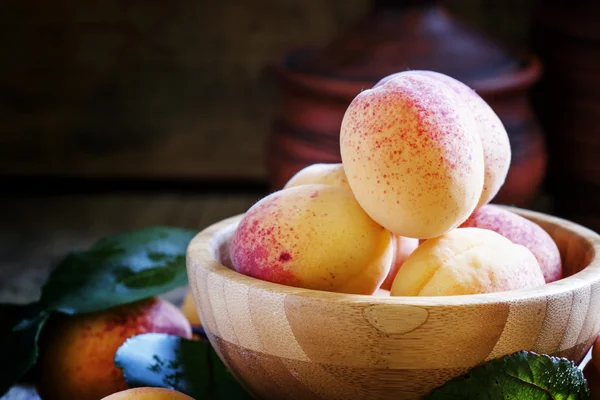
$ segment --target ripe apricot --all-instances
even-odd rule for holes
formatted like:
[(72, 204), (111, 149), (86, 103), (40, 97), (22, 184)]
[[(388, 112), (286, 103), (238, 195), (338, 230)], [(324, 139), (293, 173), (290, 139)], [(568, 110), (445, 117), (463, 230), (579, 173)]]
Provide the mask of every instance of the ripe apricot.
[(362, 91), (350, 104), (343, 118), (340, 136), (340, 147), (343, 166), (350, 186), (357, 200), (371, 218), (397, 235), (414, 238), (426, 239), (444, 234), (464, 222), (475, 208), (481, 196), (484, 182), (484, 162), (482, 145), (472, 113), (462, 99), (446, 84), (429, 76), (405, 73), (372, 89)]
[(288, 188), (306, 184), (322, 184), (339, 186), (350, 189), (342, 163), (332, 164), (318, 163), (306, 167), (295, 174), (286, 184), (284, 188)]
[(148, 299), (98, 312), (72, 316), (60, 314), (52, 317), (42, 332), (36, 387), (43, 400), (97, 400), (116, 392), (128, 389), (121, 370), (114, 365), (114, 359), (116, 352), (126, 339), (135, 335), (151, 332), (166, 333), (191, 338), (191, 326), (178, 308), (166, 301), (158, 298)]
[(391, 296), (443, 296), (487, 293), (537, 287), (545, 284), (544, 278), (534, 255), (525, 247), (514, 243), (497, 233), (490, 230), (475, 228), (458, 228), (438, 237), (427, 240), (416, 249), (406, 260), (398, 272), (392, 286)]
[(477, 206), (481, 206), (492, 200), (504, 183), (510, 166), (511, 158), (511, 149), (508, 135), (502, 122), (490, 106), (470, 87), (456, 79), (442, 73), (425, 70), (412, 70), (394, 74), (384, 78), (374, 86), (375, 87), (404, 74), (418, 74), (431, 77), (444, 83), (454, 90), (457, 95), (462, 99), (471, 112), (477, 124), (477, 131), (480, 137), (483, 149), (485, 174), (483, 190)]
[(539, 264), (547, 284), (562, 278), (562, 269), (561, 256), (558, 247), (552, 238), (545, 230), (535, 223), (512, 212), (494, 205), (488, 204), (477, 209), (460, 227), (472, 227), (486, 229), (494, 231), (507, 238), (514, 243), (527, 247), (535, 256)]
[(134, 388), (115, 393), (104, 398), (101, 400), (194, 400), (194, 399), (180, 392), (168, 389), (149, 387), (142, 387), (138, 388)]
[(387, 275), (393, 261), (394, 241), (391, 233), (371, 219), (358, 204), (349, 190), (336, 186), (317, 184), (308, 184), (281, 190), (265, 197), (248, 210), (236, 230), (230, 244), (231, 260), (236, 271), (260, 279), (291, 286), (336, 292), (360, 294), (373, 294), (379, 287)]

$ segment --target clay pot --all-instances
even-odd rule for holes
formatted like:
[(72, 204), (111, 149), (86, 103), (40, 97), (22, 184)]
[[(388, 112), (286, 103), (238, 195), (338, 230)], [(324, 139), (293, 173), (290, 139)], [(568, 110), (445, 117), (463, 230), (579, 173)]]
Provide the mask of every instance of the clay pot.
[(600, 152), (600, 125), (598, 121), (600, 114), (600, 30), (600, 4), (596, 2), (578, 2), (574, 4), (553, 0), (544, 0), (535, 7), (533, 45), (546, 65), (544, 77), (534, 92), (534, 104), (547, 134), (549, 157), (548, 188), (555, 200), (556, 212), (600, 231), (600, 164), (597, 159)]
[(513, 150), (513, 160), (507, 182), (494, 201), (526, 206), (535, 195), (544, 175), (546, 162), (544, 140), (528, 101), (528, 90), (537, 80), (540, 74), (540, 65), (536, 57), (516, 57), (485, 37), (457, 21), (434, 1), (416, 1), (408, 2), (376, 1), (372, 12), (352, 29), (325, 47), (303, 47), (292, 50), (278, 59), (272, 67), (282, 89), (280, 108), (269, 143), (268, 168), (272, 189), (280, 189), (292, 175), (305, 166), (319, 162), (340, 162), (339, 131), (344, 112), (351, 101), (361, 90), (371, 87), (384, 76), (407, 69), (430, 69), (450, 75), (473, 87), (495, 110), (506, 126)]

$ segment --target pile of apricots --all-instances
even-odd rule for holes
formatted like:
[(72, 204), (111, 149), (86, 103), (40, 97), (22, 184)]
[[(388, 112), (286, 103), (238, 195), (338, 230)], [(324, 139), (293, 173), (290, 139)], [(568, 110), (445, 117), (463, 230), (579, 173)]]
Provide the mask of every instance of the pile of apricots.
[(231, 263), (234, 270), (252, 277), (288, 286), (352, 294), (404, 296), (443, 296), (486, 293), (536, 287), (562, 278), (561, 259), (558, 248), (547, 232), (535, 223), (499, 206), (488, 204), (503, 186), (511, 161), (511, 148), (505, 128), (496, 114), (476, 92), (458, 80), (437, 72), (416, 70), (392, 74), (356, 96), (345, 112), (340, 131), (341, 164), (314, 164), (298, 172), (282, 189), (263, 198), (249, 209), (237, 227), (230, 244)]

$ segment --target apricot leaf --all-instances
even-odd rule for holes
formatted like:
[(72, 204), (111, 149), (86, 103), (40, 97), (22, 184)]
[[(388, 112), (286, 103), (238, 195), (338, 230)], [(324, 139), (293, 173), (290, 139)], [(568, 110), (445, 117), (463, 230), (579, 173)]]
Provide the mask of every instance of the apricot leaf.
[(430, 400), (468, 400), (491, 399), (518, 400), (582, 400), (590, 398), (590, 393), (585, 379), (581, 370), (570, 361), (564, 358), (552, 357), (531, 352), (522, 351), (501, 358), (492, 360), (474, 368), (467, 375), (459, 377), (432, 392), (428, 398)]
[(3, 360), (10, 361), (3, 363), (0, 369), (0, 397), (4, 395), (13, 385), (26, 375), (38, 359), (38, 350), (37, 341), (42, 328), (49, 315), (45, 312), (40, 311), (38, 303), (25, 305), (9, 304), (0, 304), (0, 337), (0, 353)]
[(135, 336), (129, 339), (118, 349), (115, 359), (115, 365), (123, 370), (124, 377), (129, 387), (143, 387), (147, 386), (168, 388), (182, 392), (196, 399), (231, 399), (242, 400), (251, 398), (237, 382), (218, 357), (210, 344), (204, 341), (190, 340), (172, 335), (156, 333), (149, 333)]
[(161, 294), (187, 283), (187, 275), (185, 263), (185, 255), (187, 246), (197, 231), (170, 227), (154, 227), (142, 230), (125, 232), (104, 238), (86, 250), (73, 251), (66, 256), (53, 271), (42, 289), (41, 303), (54, 310), (69, 314), (87, 313), (101, 310)]

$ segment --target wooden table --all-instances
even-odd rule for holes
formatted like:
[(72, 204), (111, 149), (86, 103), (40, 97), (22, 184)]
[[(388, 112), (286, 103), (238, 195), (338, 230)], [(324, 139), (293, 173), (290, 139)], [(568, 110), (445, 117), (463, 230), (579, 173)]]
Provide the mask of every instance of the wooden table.
[[(167, 225), (201, 229), (219, 220), (246, 211), (262, 194), (221, 194), (209, 193), (205, 194), (126, 194), (51, 196), (18, 196), (4, 197), (0, 202), (2, 224), (0, 230), (0, 302), (15, 302), (24, 303), (36, 300), (40, 293), (40, 289), (54, 264), (69, 250), (90, 245), (100, 237), (125, 230), (137, 229), (155, 225)], [(33, 389), (15, 387), (1, 400), (33, 400), (39, 398)], [(186, 287), (166, 294), (168, 299), (176, 303), (181, 299)]]
[[(101, 237), (121, 231), (142, 228), (155, 225), (167, 225), (201, 229), (219, 220), (245, 211), (256, 201), (265, 194), (264, 190), (253, 189), (248, 192), (234, 192), (194, 194), (154, 193), (128, 194), (18, 195), (4, 195), (0, 202), (2, 224), (0, 230), (0, 302), (15, 302), (24, 303), (38, 299), (40, 289), (54, 264), (71, 249), (88, 246)], [(35, 390), (29, 388), (15, 387), (0, 400), (39, 400)], [(547, 197), (540, 197), (531, 208), (546, 211), (551, 207)], [(186, 288), (181, 288), (164, 296), (175, 303), (179, 302)]]

